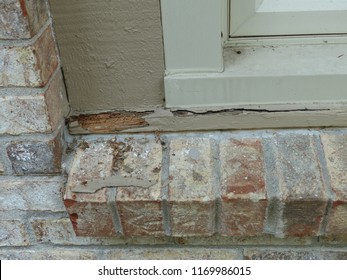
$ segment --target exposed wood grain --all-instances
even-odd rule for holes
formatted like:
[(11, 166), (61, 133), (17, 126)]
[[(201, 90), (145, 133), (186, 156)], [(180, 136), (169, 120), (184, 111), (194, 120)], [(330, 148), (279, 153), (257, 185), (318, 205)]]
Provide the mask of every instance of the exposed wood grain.
[(198, 113), (186, 112), (174, 113), (169, 110), (165, 110), (161, 109), (153, 113), (133, 113), (129, 112), (117, 113), (110, 113), (91, 116), (87, 116), (71, 117), (69, 121), (69, 130), (71, 134), (82, 134), (103, 133), (124, 132), (129, 133), (162, 131), (166, 132), (220, 130), (262, 129), (291, 128), (326, 127), (347, 127), (347, 110), (340, 108), (338, 109), (329, 109), (282, 111), (278, 111), (274, 112), (270, 111), (227, 110), (218, 112)]

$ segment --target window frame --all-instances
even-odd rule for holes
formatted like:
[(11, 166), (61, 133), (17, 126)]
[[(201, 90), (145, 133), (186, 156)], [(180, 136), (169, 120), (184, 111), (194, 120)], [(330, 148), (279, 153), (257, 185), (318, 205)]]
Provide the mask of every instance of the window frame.
[(346, 33), (347, 19), (347, 3), (343, 5), (337, 4), (336, 9), (331, 9), (326, 10), (326, 4), (323, 4), (325, 0), (316, 1), (317, 8), (309, 10), (306, 4), (302, 4), (296, 3), (297, 8), (284, 3), (279, 5), (284, 5), (281, 11), (276, 10), (276, 3), (263, 3), (270, 0), (230, 0), (230, 12), (231, 16), (230, 25), (230, 37), (258, 36), (280, 36), (314, 34), (341, 34)]
[[(230, 91), (235, 92), (248, 92), (252, 95), (257, 87), (262, 89), (261, 95), (267, 91), (283, 91), (283, 96), (290, 94), (289, 90), (292, 85), (298, 87), (304, 85), (307, 77), (298, 75), (295, 79), (289, 79), (290, 74), (284, 73), (279, 81), (272, 84), (279, 84), (284, 80), (285, 87), (281, 88), (272, 85), (269, 81), (269, 77), (263, 77), (261, 72), (256, 72), (248, 77), (241, 77), (231, 75), (225, 68), (224, 48), (232, 49), (236, 53), (255, 44), (261, 44), (272, 48), (274, 43), (280, 46), (300, 45), (304, 41), (313, 48), (326, 42), (334, 46), (334, 44), (347, 44), (345, 36), (322, 36), (311, 38), (297, 37), (294, 42), (281, 38), (267, 40), (265, 39), (239, 40), (228, 41), (229, 29), (228, 19), (229, 9), (229, 0), (161, 0), (163, 32), (166, 70), (164, 79), (166, 107), (175, 110), (188, 109), (192, 111), (215, 111), (223, 109), (243, 108), (265, 110), (270, 110), (280, 108), (287, 110), (326, 108), (331, 108), (338, 104), (339, 109), (347, 104), (347, 89), (345, 99), (340, 98), (342, 89), (347, 87), (347, 73), (332, 72), (326, 73), (327, 83), (323, 88), (319, 81), (323, 78), (319, 75), (311, 75), (310, 80), (310, 87), (305, 89), (312, 93), (319, 90), (331, 93), (331, 88), (337, 86), (339, 91), (337, 96), (327, 100), (297, 100), (268, 102), (270, 101), (259, 102), (241, 101), (233, 102)], [(258, 86), (251, 86), (255, 80)], [(347, 52), (343, 60), (347, 62)]]

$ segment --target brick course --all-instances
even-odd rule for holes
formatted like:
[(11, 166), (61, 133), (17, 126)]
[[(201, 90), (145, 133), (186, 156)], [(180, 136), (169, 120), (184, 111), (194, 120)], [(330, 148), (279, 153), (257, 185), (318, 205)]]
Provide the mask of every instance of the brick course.
[[(335, 231), (343, 235), (347, 212), (334, 192), (330, 192), (328, 178), (324, 175), (324, 156), (321, 152), (332, 147), (338, 149), (339, 145), (322, 141), (324, 149), (320, 150), (320, 141), (316, 134), (294, 133), (277, 133), (268, 140), (274, 148), (265, 152), (272, 152), (275, 164), (266, 160), (263, 140), (260, 132), (257, 138), (234, 138), (227, 133), (221, 139), (212, 139), (204, 135), (191, 137), (169, 136), (169, 145), (163, 147), (152, 138), (113, 140), (104, 140), (102, 145), (109, 152), (88, 152), (90, 148), (80, 151), (75, 158), (78, 167), (84, 169), (82, 173), (75, 169), (69, 174), (82, 181), (86, 174), (92, 174), (99, 156), (109, 163), (105, 170), (109, 173), (98, 177), (118, 175), (125, 178), (133, 176), (141, 180), (151, 180), (158, 183), (148, 188), (130, 186), (118, 187), (114, 193), (107, 189), (111, 193), (102, 196), (102, 202), (109, 213), (109, 220), (113, 219), (114, 230), (125, 236), (158, 236), (169, 235), (174, 237), (205, 236), (219, 235), (233, 237), (240, 236), (251, 237), (264, 236), (265, 232), (279, 236), (307, 237), (322, 236)], [(267, 173), (269, 169), (275, 170), (278, 175), (278, 186), (267, 187)], [(267, 221), (271, 211), (277, 214), (277, 233), (264, 230), (272, 220)], [(75, 193), (77, 197), (85, 196), (90, 203), (99, 197), (101, 190), (94, 194)], [(339, 159), (335, 157), (333, 163), (343, 167), (344, 156)], [(114, 151), (112, 147), (122, 145), (125, 152)], [(95, 212), (89, 212), (99, 224), (100, 216)], [(338, 210), (329, 212), (330, 200), (336, 201), (331, 205)], [(328, 163), (328, 168), (338, 173), (339, 167), (333, 168)], [(101, 232), (95, 231), (92, 236), (103, 236)], [(85, 145), (92, 147), (96, 143), (92, 141)], [(78, 210), (82, 214), (87, 204)], [(269, 197), (278, 201), (270, 204)], [(115, 209), (109, 206), (115, 201)], [(167, 153), (167, 162), (162, 152)]]

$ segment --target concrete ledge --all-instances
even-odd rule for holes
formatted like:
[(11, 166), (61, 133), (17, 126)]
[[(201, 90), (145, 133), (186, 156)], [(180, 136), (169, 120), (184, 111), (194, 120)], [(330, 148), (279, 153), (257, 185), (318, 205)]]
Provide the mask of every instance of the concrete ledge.
[(347, 164), (346, 157), (339, 155), (347, 136), (347, 130), (302, 130), (280, 131), (226, 132), (188, 134), (138, 135), (131, 137), (121, 136), (116, 139), (109, 137), (84, 139), (77, 145), (64, 196), (65, 205), (77, 236), (117, 236), (132, 237), (139, 236), (206, 237), (214, 235), (229, 237), (257, 237), (271, 234), (276, 237), (313, 237), (326, 236), (330, 238), (345, 236), (347, 225), (345, 211), (347, 200), (344, 195), (346, 186), (344, 168)]

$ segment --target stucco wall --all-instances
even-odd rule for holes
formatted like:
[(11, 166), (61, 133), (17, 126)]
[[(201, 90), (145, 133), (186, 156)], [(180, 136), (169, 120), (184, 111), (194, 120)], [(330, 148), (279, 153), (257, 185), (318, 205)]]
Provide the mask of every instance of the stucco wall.
[(51, 10), (54, 21), (55, 29), (67, 86), (70, 104), (75, 112), (92, 112), (116, 110), (144, 110), (163, 104), (163, 85), (164, 63), (159, 0), (130, 1), (118, 0), (85, 0), (81, 1), (61, 0), (50, 0)]

